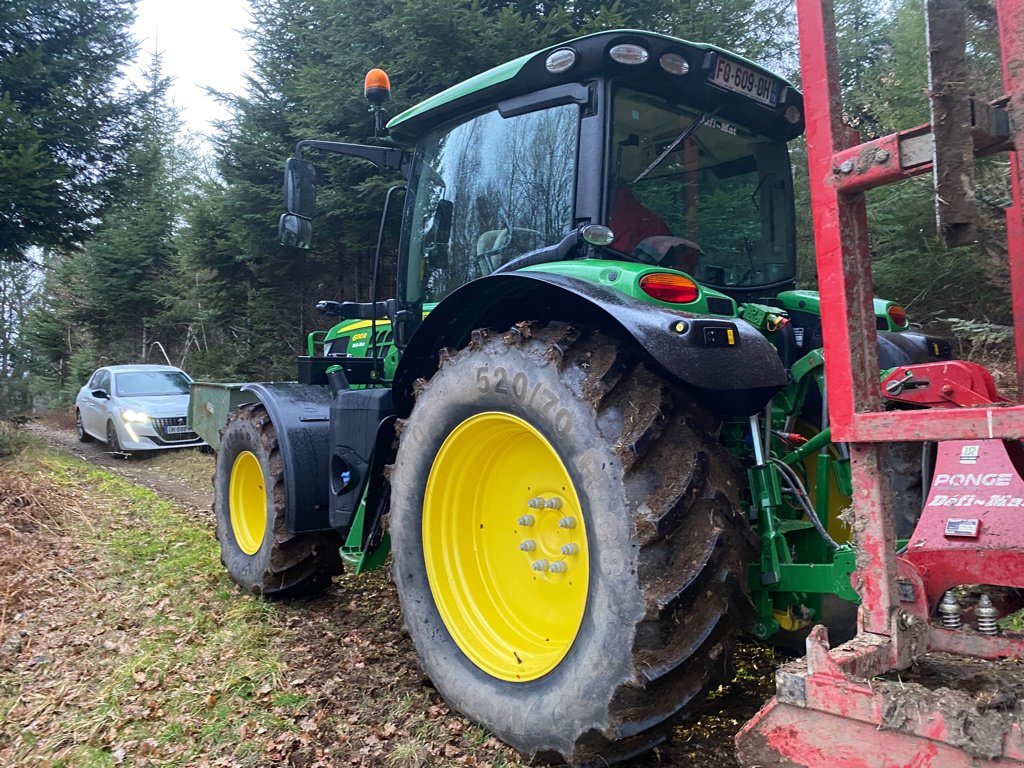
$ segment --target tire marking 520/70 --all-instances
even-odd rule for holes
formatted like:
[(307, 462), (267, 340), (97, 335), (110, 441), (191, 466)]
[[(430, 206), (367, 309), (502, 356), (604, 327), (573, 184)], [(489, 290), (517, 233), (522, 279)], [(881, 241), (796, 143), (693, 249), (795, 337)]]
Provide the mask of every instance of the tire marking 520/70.
[(486, 365), (476, 369), (476, 382), (479, 393), (486, 394), (492, 390), (495, 394), (513, 397), (524, 404), (529, 409), (538, 408), (542, 415), (551, 419), (557, 436), (565, 438), (571, 432), (572, 426), (571, 412), (560, 404), (559, 395), (552, 391), (542, 382), (536, 382), (531, 388), (528, 376), (524, 371), (518, 371), (511, 375), (507, 369), (499, 366), (492, 371)]

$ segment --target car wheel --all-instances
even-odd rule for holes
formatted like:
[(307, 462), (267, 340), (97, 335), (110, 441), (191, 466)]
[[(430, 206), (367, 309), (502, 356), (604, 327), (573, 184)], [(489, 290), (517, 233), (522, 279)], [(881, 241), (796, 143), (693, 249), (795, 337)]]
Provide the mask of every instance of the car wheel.
[(115, 425), (112, 421), (107, 421), (106, 433), (107, 437), (106, 442), (110, 453), (121, 458), (130, 458), (131, 454), (122, 448), (120, 444)]
[(80, 410), (76, 408), (75, 414), (76, 418), (76, 430), (79, 441), (84, 443), (89, 442), (93, 442), (95, 438), (87, 432), (85, 430), (83, 424)]

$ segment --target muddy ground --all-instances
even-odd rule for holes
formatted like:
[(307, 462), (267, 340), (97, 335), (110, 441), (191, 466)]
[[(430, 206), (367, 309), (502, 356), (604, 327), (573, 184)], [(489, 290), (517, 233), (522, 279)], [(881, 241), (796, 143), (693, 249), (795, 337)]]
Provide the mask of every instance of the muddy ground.
[[(289, 680), (314, 705), (302, 725), (302, 744), (283, 744), (273, 763), (300, 766), (352, 765), (375, 766), (458, 764), (505, 766), (519, 764), (519, 756), (493, 739), (483, 736), (446, 707), (420, 669), (411, 641), (403, 630), (397, 597), (385, 570), (360, 578), (345, 574), (321, 597), (277, 606), (283, 626), (301, 629), (302, 643), (281, 651), (288, 656)], [(670, 741), (653, 753), (624, 764), (635, 768), (662, 765), (701, 768), (738, 768), (733, 749), (733, 735), (773, 692), (775, 667), (784, 659), (769, 649), (749, 643), (739, 650), (736, 679), (711, 695), (700, 717), (677, 726)], [(206, 522), (212, 536), (211, 491), (212, 455), (189, 461), (189, 472), (170, 474), (159, 457), (126, 460), (110, 455), (100, 443), (78, 443), (70, 417), (33, 423), (26, 427), (48, 443), (149, 488)], [(368, 711), (386, 711), (393, 701), (412, 700), (435, 725), (430, 734), (444, 733), (444, 743), (426, 743), (420, 752), (398, 758), (386, 748), (392, 726), (385, 722), (365, 725)], [(82, 602), (98, 598), (87, 593), (51, 606), (49, 610), (83, 611)], [(26, 579), (46, 579), (53, 571), (52, 564), (22, 575)], [(337, 722), (351, 723), (352, 732), (339, 735)], [(61, 548), (52, 548), (52, 557), (62, 557)], [(352, 747), (349, 754), (340, 740), (348, 740)], [(351, 758), (338, 762), (336, 755), (351, 754)], [(316, 755), (334, 755), (331, 759), (317, 759)]]

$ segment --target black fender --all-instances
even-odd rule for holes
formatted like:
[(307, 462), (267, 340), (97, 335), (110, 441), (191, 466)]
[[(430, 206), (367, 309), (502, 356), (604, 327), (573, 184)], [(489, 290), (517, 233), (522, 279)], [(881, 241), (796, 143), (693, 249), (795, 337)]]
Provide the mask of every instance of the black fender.
[(325, 387), (295, 383), (250, 383), (241, 387), (242, 391), (252, 393), (265, 406), (274, 426), (285, 469), (286, 511), (286, 523), (288, 531), (296, 533), (330, 530), (328, 500), (329, 426), (331, 394)]
[(878, 331), (879, 370), (884, 371), (898, 366), (929, 362), (952, 359), (952, 346), (949, 340), (908, 331), (900, 332), (890, 332)]
[[(537, 272), (496, 273), (463, 285), (433, 309), (410, 339), (395, 373), (393, 390), (396, 413), (407, 417), (414, 399), (413, 389), (416, 379), (430, 377), (438, 368), (438, 354), (442, 348), (464, 346), (476, 328), (505, 329), (520, 321), (547, 320), (577, 322), (633, 344), (655, 368), (687, 386), (704, 405), (721, 414), (748, 415), (759, 411), (777, 391), (788, 384), (788, 376), (774, 346), (755, 328), (739, 318), (718, 318), (656, 307), (610, 289), (567, 276)], [(682, 320), (685, 330), (675, 330)]]

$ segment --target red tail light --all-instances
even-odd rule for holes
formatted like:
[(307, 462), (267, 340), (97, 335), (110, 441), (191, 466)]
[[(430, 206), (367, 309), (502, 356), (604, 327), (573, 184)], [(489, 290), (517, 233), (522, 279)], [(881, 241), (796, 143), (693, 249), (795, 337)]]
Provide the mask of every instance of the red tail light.
[(900, 306), (893, 304), (888, 307), (887, 313), (891, 321), (898, 327), (906, 327), (908, 324), (907, 312)]
[(699, 291), (697, 284), (690, 278), (680, 275), (669, 273), (653, 273), (645, 276), (639, 281), (639, 286), (644, 293), (653, 298), (664, 302), (675, 303), (689, 303), (698, 299)]

